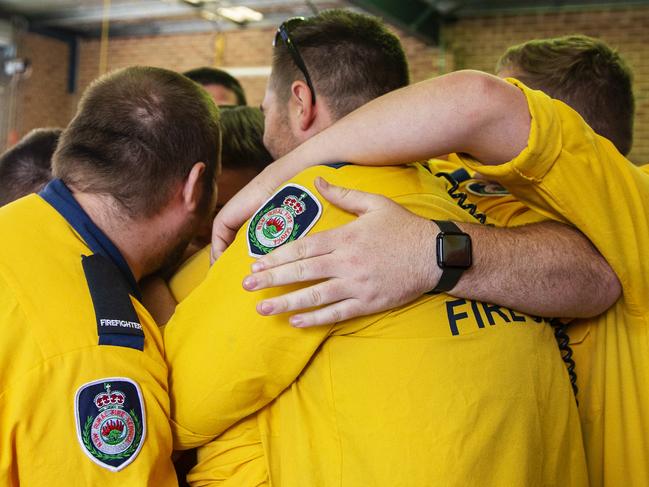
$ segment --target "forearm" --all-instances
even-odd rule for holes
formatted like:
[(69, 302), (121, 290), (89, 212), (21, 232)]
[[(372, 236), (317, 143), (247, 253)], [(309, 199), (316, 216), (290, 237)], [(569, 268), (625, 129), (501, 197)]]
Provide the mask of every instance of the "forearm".
[(428, 80), (387, 94), (364, 105), (307, 141), (291, 153), (277, 161), (276, 165), (284, 170), (291, 167), (343, 161), (366, 165), (381, 165), (406, 163), (452, 152), (465, 152), (480, 160), (491, 163), (501, 163), (512, 159), (526, 146), (530, 122), (526, 99), (519, 89), (500, 79), (477, 71), (460, 71)]
[(575, 229), (554, 221), (511, 228), (498, 228), (462, 223), (457, 224), (466, 232), (470, 234), (473, 242), (473, 266), (463, 274), (462, 278), (450, 294), (459, 297), (494, 303), (531, 314), (548, 317), (568, 317), (573, 318), (593, 316), (602, 312), (615, 302), (621, 291), (619, 281), (604, 259), (583, 235)]
[(513, 159), (527, 146), (530, 124), (530, 114), (525, 96), (520, 89), (496, 77), (476, 71), (459, 71), (413, 85), (387, 94), (366, 104), (308, 140), (287, 155), (277, 160), (256, 177), (221, 210), (214, 221), (212, 240), (212, 261), (216, 260), (233, 239), (240, 226), (277, 187), (308, 167), (334, 162), (349, 162), (361, 165), (390, 165), (408, 163), (454, 152), (466, 153), (487, 164), (499, 164)]

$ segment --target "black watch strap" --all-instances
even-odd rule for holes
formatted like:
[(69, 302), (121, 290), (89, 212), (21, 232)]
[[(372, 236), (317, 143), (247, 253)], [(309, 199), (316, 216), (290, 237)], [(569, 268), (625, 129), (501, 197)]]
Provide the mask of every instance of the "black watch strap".
[(454, 288), (460, 279), (465, 269), (459, 268), (445, 267), (447, 268), (442, 268), (442, 274), (439, 281), (437, 285), (430, 293), (435, 294), (447, 292)]
[[(434, 294), (447, 292), (454, 288), (460, 279), (467, 267), (458, 267), (441, 265), (439, 253), (440, 251), (439, 242), (436, 241), (436, 252), (438, 253), (437, 260), (438, 265), (442, 270), (442, 274), (439, 281), (434, 289), (433, 289), (427, 294)], [(438, 234), (438, 240), (442, 233), (443, 234), (465, 235), (469, 238), (467, 234), (462, 231), (457, 225), (450, 221), (432, 220), (437, 224), (440, 229), (440, 234)]]
[(446, 233), (465, 234), (454, 222), (445, 220), (435, 220), (431, 220), (436, 223), (440, 229), (442, 233)]

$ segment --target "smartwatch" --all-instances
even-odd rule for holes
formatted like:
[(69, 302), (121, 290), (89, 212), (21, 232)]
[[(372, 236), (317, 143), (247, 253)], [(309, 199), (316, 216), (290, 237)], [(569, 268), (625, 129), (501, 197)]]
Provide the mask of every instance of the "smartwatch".
[(454, 288), (465, 270), (471, 267), (472, 263), (472, 246), (470, 236), (462, 231), (457, 225), (449, 221), (444, 221), (432, 220), (437, 224), (440, 230), (436, 238), (436, 256), (437, 264), (442, 270), (442, 274), (437, 286), (429, 293), (441, 293), (449, 291)]

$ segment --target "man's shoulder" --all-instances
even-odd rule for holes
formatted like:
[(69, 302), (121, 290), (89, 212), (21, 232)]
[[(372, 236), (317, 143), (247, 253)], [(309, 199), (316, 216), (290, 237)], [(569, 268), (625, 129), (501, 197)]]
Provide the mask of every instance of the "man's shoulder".
[(32, 194), (0, 207), (0, 226), (4, 229), (0, 244), (3, 250), (16, 246), (18, 251), (24, 254), (32, 248), (40, 248), (42, 252), (47, 250), (48, 245), (43, 245), (46, 241), (46, 237), (65, 230), (64, 222), (58, 213), (38, 195)]
[(424, 165), (417, 163), (403, 165), (381, 166), (365, 166), (348, 163), (335, 163), (323, 165), (314, 166), (302, 171), (286, 184), (299, 184), (313, 190), (315, 177), (322, 177), (330, 183), (352, 189), (379, 194), (392, 198), (407, 194), (445, 194), (443, 182), (432, 176), (429, 168)]
[[(67, 263), (69, 258), (80, 262), (80, 254), (90, 254), (89, 248), (54, 208), (37, 195), (32, 194), (0, 208), (0, 225), (3, 229), (3, 234), (0, 240), (0, 272), (4, 269), (14, 269), (17, 276), (30, 276), (30, 280), (43, 278), (51, 271), (57, 273), (56, 269)], [(65, 276), (59, 276), (62, 281)], [(60, 284), (65, 287), (63, 280)]]
[[(21, 331), (33, 336), (45, 356), (61, 353), (69, 346), (79, 343), (86, 344), (96, 342), (96, 326), (87, 282), (82, 265), (82, 256), (92, 254), (83, 241), (54, 209), (37, 195), (30, 195), (0, 209), (0, 224), (3, 228), (3, 237), (0, 241), (0, 286), (3, 296), (14, 301), (16, 310), (10, 320), (13, 324), (20, 315), (28, 329)], [(78, 324), (89, 322), (87, 329)]]
[(47, 205), (44, 200), (35, 194), (30, 194), (0, 207), (0, 220), (3, 225), (9, 225), (17, 223), (26, 219), (30, 219), (37, 218), (45, 212)]

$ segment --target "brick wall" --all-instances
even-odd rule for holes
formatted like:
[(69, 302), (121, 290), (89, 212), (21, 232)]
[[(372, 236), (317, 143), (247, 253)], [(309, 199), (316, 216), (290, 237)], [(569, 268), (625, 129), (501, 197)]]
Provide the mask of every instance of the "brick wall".
[[(200, 66), (260, 66), (267, 65), (270, 58), (273, 29), (246, 31), (233, 31), (220, 34), (212, 33), (151, 37), (116, 38), (110, 40), (108, 52), (108, 70), (120, 68), (135, 64), (141, 64), (162, 67), (182, 72)], [(82, 91), (99, 73), (99, 63), (100, 45), (99, 41), (81, 42), (79, 72), (79, 86)], [(242, 78), (241, 82), (249, 96), (249, 104), (259, 104), (265, 88), (265, 78)]]
[(636, 98), (636, 113), (633, 149), (629, 157), (634, 162), (643, 164), (649, 161), (649, 7), (636, 7), (632, 9), (619, 9), (604, 11), (591, 11), (552, 13), (540, 13), (524, 15), (500, 15), (469, 19), (464, 19), (445, 29), (444, 34), (448, 50), (451, 51), (457, 69), (469, 68), (492, 72), (499, 57), (510, 46), (534, 38), (553, 37), (578, 33), (600, 38), (619, 51), (634, 71), (634, 91)]
[[(620, 51), (634, 69), (637, 106), (634, 148), (630, 157), (637, 162), (649, 162), (649, 35), (649, 7), (633, 9), (489, 16), (462, 20), (444, 29), (444, 49), (427, 46), (416, 38), (399, 33), (410, 63), (412, 80), (416, 82), (434, 75), (462, 68), (470, 68), (491, 71), (498, 57), (508, 46), (531, 38), (580, 33), (601, 37)], [(269, 66), (274, 28), (183, 35), (110, 39), (108, 54), (108, 68), (113, 69), (135, 64), (147, 64), (181, 71), (203, 65), (223, 67)], [(84, 41), (80, 42), (78, 88), (76, 95), (67, 95), (67, 44), (29, 33), (21, 38), (21, 52), (33, 61), (33, 76), (22, 82), (19, 90), (17, 130), (22, 134), (32, 128), (47, 125), (64, 125), (71, 117), (79, 94), (99, 73), (99, 41)], [(263, 97), (266, 77), (240, 77), (251, 105), (258, 105)]]
[[(177, 36), (120, 38), (109, 41), (108, 66), (109, 70), (115, 69), (135, 64), (145, 64), (183, 71), (199, 66), (238, 67), (269, 66), (272, 53), (272, 40), (276, 29), (263, 29)], [(417, 81), (437, 74), (437, 49), (429, 46), (414, 38), (400, 34), (411, 66), (412, 78)], [(79, 83), (81, 89), (99, 74), (99, 41), (88, 41), (81, 44)], [(239, 77), (246, 92), (249, 104), (255, 106), (261, 103), (265, 89), (267, 77)]]
[[(108, 71), (136, 64), (150, 65), (181, 71), (201, 66), (235, 67), (270, 66), (274, 28), (236, 31), (150, 37), (116, 38), (110, 40), (108, 46), (107, 67)], [(18, 91), (18, 113), (15, 130), (22, 136), (33, 128), (47, 126), (65, 126), (72, 117), (80, 95), (90, 82), (99, 75), (100, 42), (96, 40), (81, 41), (79, 47), (77, 90), (74, 94), (67, 93), (68, 60), (68, 47), (66, 43), (39, 35), (24, 33), (19, 40), (20, 54), (32, 60), (32, 77), (21, 82)], [(439, 54), (439, 50), (411, 37), (400, 33), (410, 64), (413, 80), (418, 81), (450, 69), (452, 62)], [(239, 78), (247, 94), (249, 104), (255, 106), (261, 104), (267, 80), (265, 76), (245, 77)]]
[(30, 59), (32, 63), (32, 71), (29, 77), (18, 81), (16, 108), (15, 127), (11, 127), (21, 136), (33, 128), (42, 127), (65, 127), (73, 115), (76, 104), (76, 97), (67, 92), (69, 51), (67, 43), (38, 35), (28, 34), (20, 34), (18, 41), (19, 48), (18, 55)]

